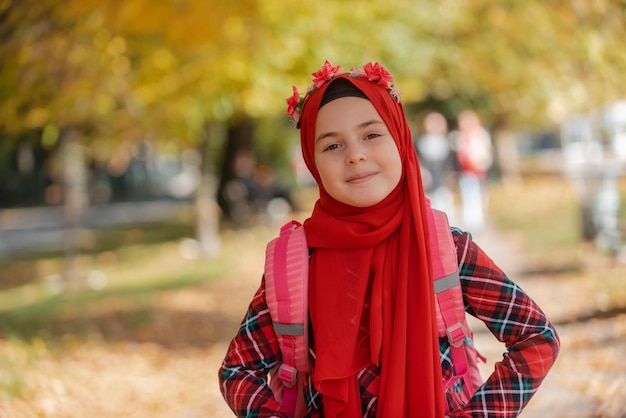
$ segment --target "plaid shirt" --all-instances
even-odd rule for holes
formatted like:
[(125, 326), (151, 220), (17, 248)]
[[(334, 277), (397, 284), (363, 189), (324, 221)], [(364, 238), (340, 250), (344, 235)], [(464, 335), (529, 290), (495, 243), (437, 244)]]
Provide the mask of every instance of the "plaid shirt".
[[(506, 345), (507, 350), (500, 362), (496, 363), (494, 371), (463, 408), (449, 413), (449, 417), (517, 417), (536, 391), (554, 362), (559, 351), (559, 339), (553, 326), (533, 300), (511, 281), (471, 239), (461, 239), (465, 233), (453, 227), (452, 232), (459, 258), (467, 246), (466, 258), (460, 268), (461, 283), (466, 311), (484, 322), (494, 336)], [(238, 417), (288, 417), (274, 398), (267, 382), (267, 373), (282, 359), (265, 298), (264, 283), (262, 283), (251, 303), (237, 334), (232, 341), (219, 372), (220, 385), (223, 396)], [(380, 371), (378, 366), (372, 366), (360, 372), (358, 377), (361, 389), (363, 417), (375, 417)], [(321, 396), (315, 389), (309, 376), (305, 391), (305, 398), (308, 406), (307, 417), (323, 417)], [(443, 378), (449, 377), (452, 372), (449, 344), (446, 339), (440, 339), (440, 354)], [(315, 357), (314, 348), (310, 349), (313, 365)]]

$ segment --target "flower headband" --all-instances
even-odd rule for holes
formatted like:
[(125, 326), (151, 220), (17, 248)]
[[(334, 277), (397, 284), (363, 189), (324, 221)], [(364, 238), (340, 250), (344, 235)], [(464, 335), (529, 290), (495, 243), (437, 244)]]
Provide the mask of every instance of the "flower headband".
[[(299, 128), (300, 124), (300, 117), (303, 106), (307, 98), (314, 92), (327, 82), (331, 80), (340, 73), (342, 66), (334, 66), (327, 59), (321, 69), (311, 74), (314, 76), (313, 82), (307, 89), (305, 95), (301, 97), (298, 91), (297, 86), (293, 85), (293, 95), (286, 99), (287, 105), (287, 115), (290, 116), (296, 127)], [(371, 81), (386, 89), (392, 98), (399, 104), (401, 93), (395, 86), (393, 77), (380, 63), (369, 63), (363, 66), (363, 70), (357, 69), (353, 69), (348, 72), (348, 78), (366, 78)]]

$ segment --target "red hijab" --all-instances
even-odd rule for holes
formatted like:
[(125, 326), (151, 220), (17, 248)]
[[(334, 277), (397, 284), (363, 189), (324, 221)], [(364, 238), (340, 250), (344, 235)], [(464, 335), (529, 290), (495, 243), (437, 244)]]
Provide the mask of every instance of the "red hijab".
[[(377, 417), (443, 417), (444, 405), (432, 277), (425, 198), (416, 155), (402, 105), (390, 93), (387, 82), (371, 81), (360, 71), (358, 77), (353, 72), (335, 75), (330, 82), (321, 85), (305, 99), (300, 116), (301, 146), (305, 162), (318, 184), (320, 196), (310, 217), (304, 223), (309, 246), (313, 249), (310, 267), (310, 311), (316, 355), (313, 379), (316, 389), (323, 395), (324, 415), (329, 418), (362, 416), (359, 386), (357, 374), (368, 366), (379, 365), (381, 370), (377, 412)], [(336, 78), (346, 78), (366, 95), (382, 118), (396, 142), (403, 165), (403, 176), (395, 190), (381, 202), (369, 208), (355, 208), (333, 199), (324, 188), (314, 163), (314, 138), (317, 115), (325, 90)]]

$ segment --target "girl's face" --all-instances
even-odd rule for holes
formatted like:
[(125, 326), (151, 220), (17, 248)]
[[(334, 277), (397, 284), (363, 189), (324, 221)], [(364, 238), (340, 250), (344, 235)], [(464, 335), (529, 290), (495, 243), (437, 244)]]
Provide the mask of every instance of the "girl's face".
[(343, 97), (332, 101), (322, 107), (318, 113), (315, 132), (314, 160), (324, 188), (336, 200), (355, 207), (367, 207), (379, 203), (396, 187), (402, 175), (402, 163), (397, 146), (387, 127), (370, 101), (362, 98), (354, 97)]

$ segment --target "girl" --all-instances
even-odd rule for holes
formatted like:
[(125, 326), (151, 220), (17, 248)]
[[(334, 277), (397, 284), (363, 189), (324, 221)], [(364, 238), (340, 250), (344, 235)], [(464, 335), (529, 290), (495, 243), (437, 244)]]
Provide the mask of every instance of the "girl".
[[(288, 99), (288, 113), (301, 129), (302, 155), (319, 188), (319, 198), (304, 225), (310, 251), (309, 289), (311, 373), (305, 392), (308, 417), (443, 417), (446, 409), (442, 380), (451, 373), (449, 342), (437, 337), (426, 205), (417, 159), (406, 118), (392, 76), (378, 63), (345, 73), (328, 61), (314, 74), (314, 82), (303, 99), (294, 86), (294, 95)], [(528, 402), (554, 362), (560, 345), (554, 328), (537, 305), (494, 264), (464, 231), (451, 229), (458, 254), (466, 253), (460, 273), (466, 311), (482, 320), (494, 335), (507, 346), (507, 351), (491, 375), (464, 406), (447, 414), (452, 417), (516, 417)], [(233, 411), (240, 417), (287, 417), (267, 385), (267, 374), (280, 360), (280, 352), (268, 310), (263, 282), (251, 303), (237, 335), (231, 343), (219, 372), (222, 394)]]

